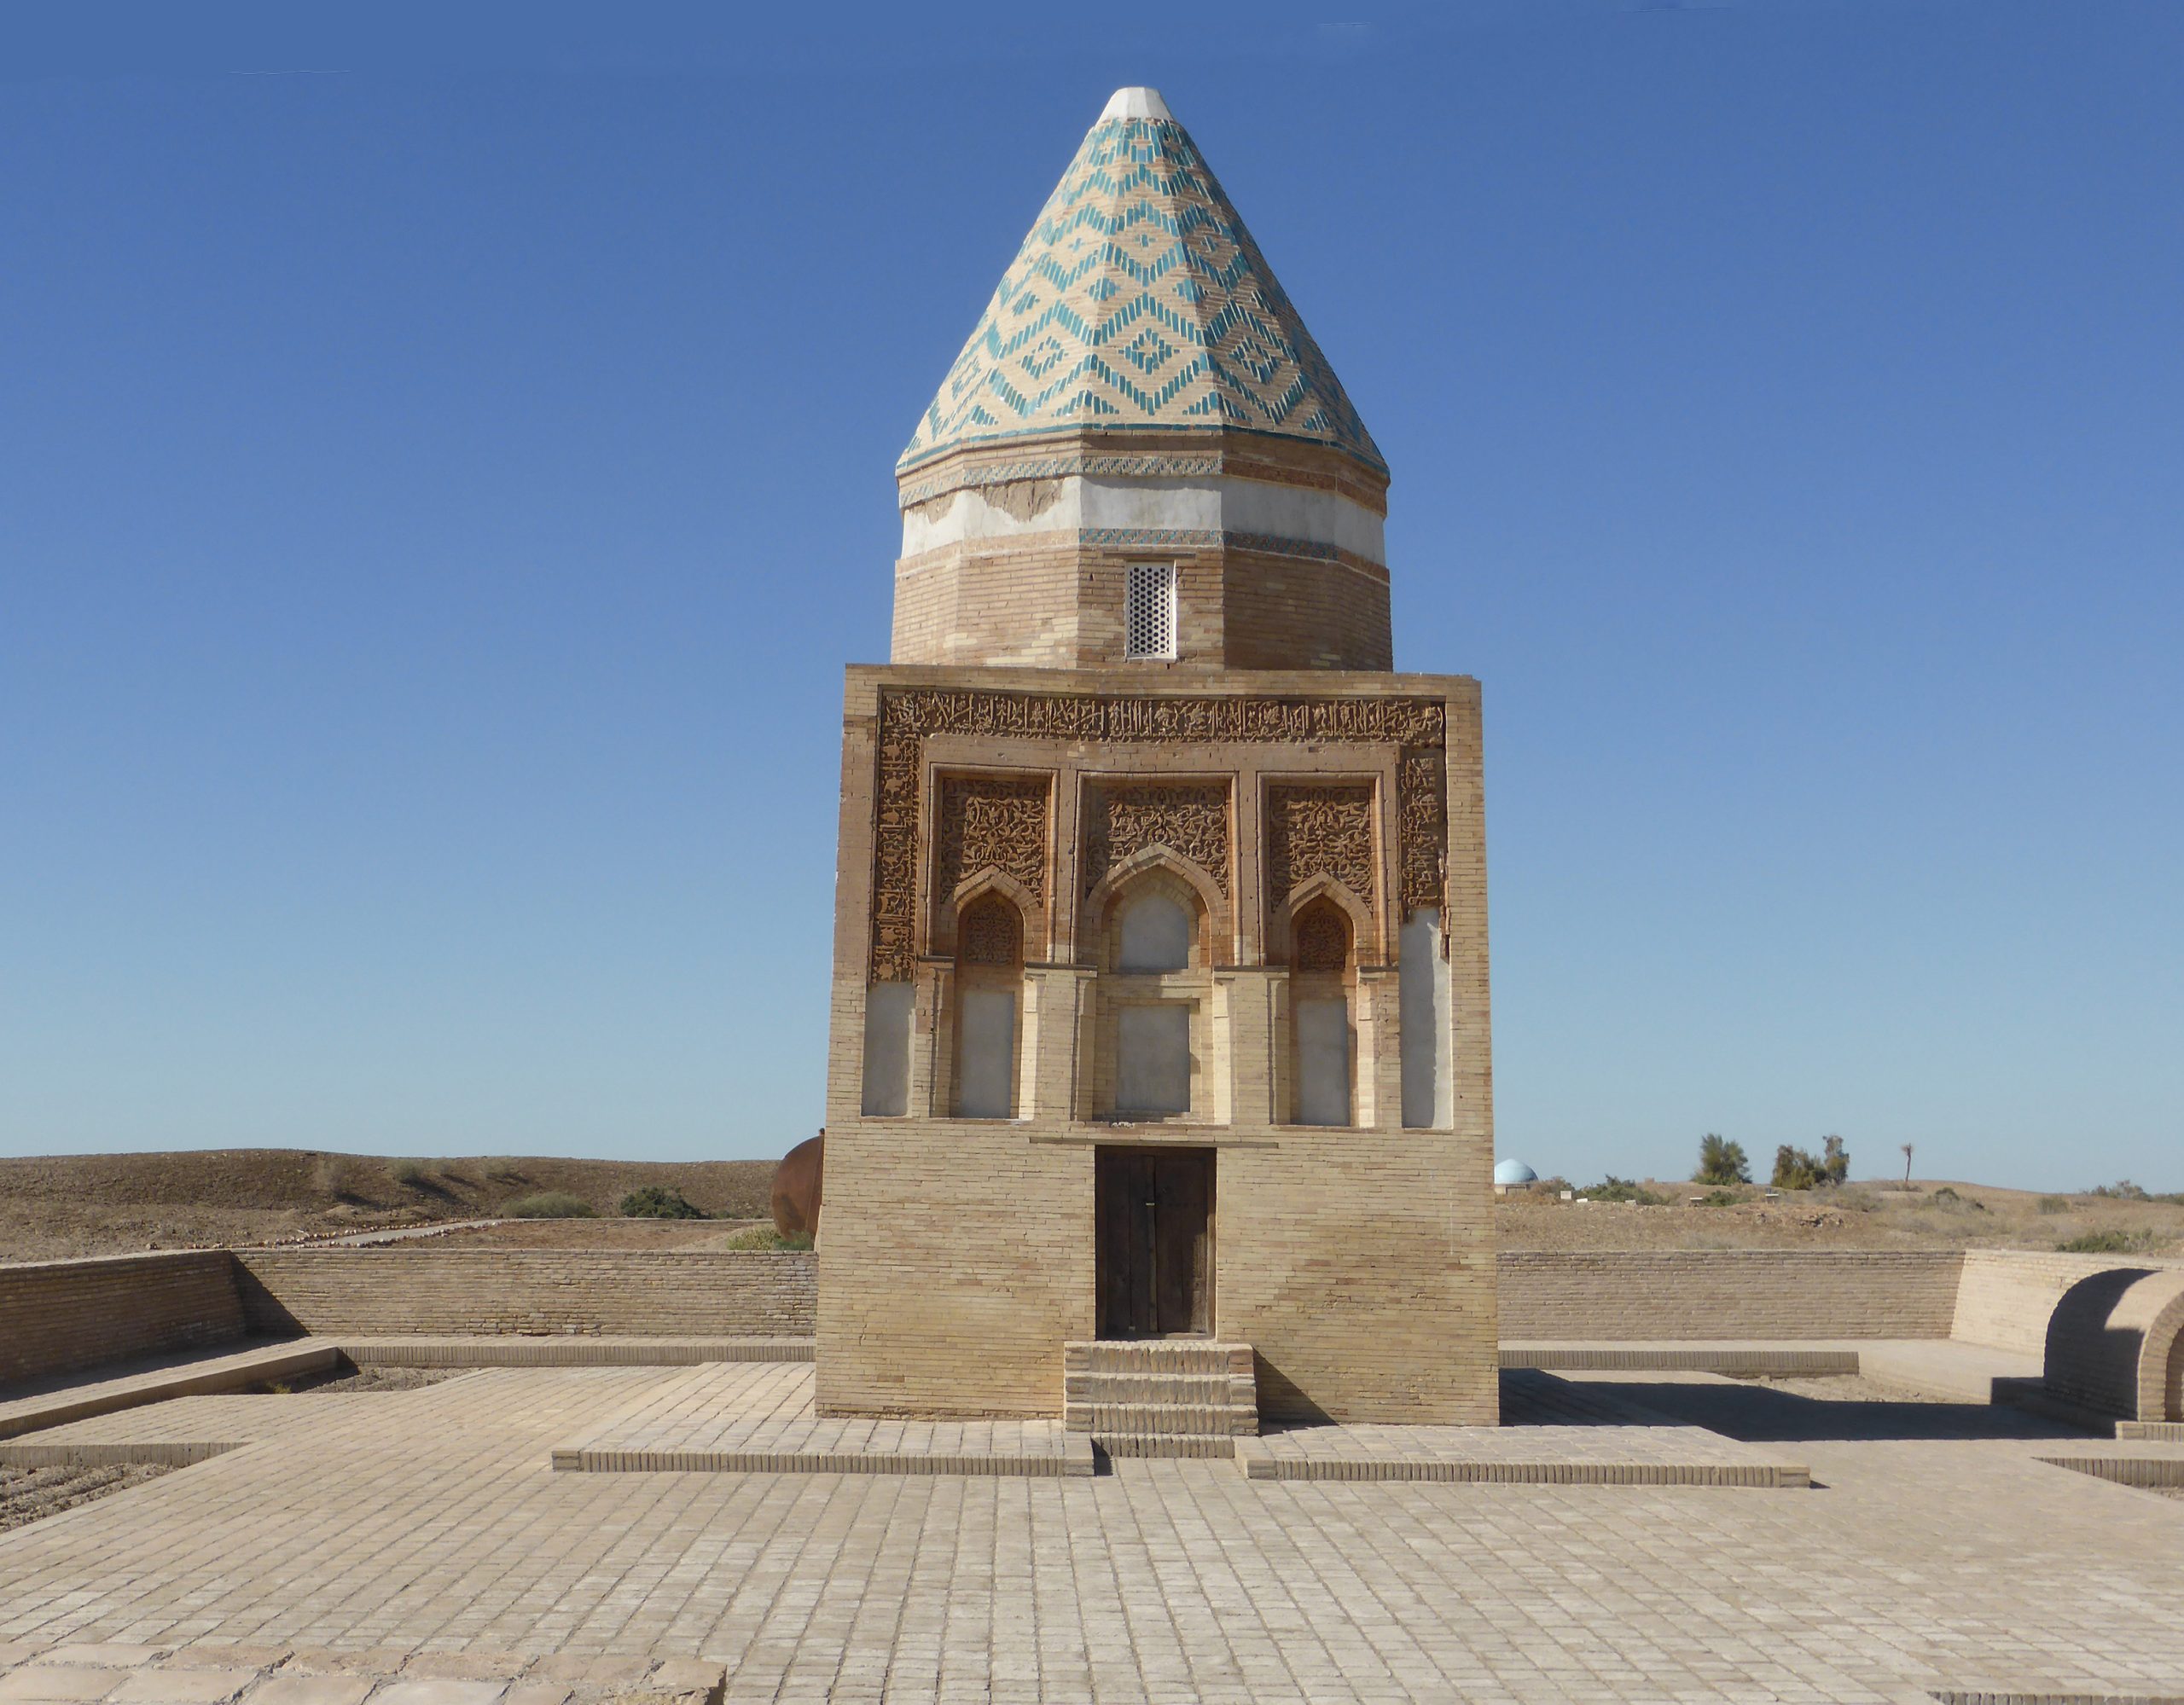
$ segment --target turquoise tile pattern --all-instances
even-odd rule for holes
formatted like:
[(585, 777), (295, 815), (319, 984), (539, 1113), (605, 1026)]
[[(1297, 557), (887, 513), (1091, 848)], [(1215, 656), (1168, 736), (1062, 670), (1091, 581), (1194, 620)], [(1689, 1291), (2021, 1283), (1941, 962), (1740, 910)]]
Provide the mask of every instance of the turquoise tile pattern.
[(1347, 396), (1188, 132), (1170, 118), (1104, 118), (1092, 128), (1035, 223), (897, 464), (903, 472), (961, 446), (1083, 426), (1104, 431), (1241, 429), (1328, 444), (1384, 473), (1386, 465)]

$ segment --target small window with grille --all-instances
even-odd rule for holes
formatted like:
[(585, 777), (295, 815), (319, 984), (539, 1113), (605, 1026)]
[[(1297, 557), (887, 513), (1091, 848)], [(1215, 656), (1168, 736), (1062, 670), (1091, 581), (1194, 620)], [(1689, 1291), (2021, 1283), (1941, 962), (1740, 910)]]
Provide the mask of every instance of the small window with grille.
[(1124, 657), (1128, 659), (1172, 659), (1177, 656), (1176, 565), (1165, 564), (1130, 564), (1127, 569)]

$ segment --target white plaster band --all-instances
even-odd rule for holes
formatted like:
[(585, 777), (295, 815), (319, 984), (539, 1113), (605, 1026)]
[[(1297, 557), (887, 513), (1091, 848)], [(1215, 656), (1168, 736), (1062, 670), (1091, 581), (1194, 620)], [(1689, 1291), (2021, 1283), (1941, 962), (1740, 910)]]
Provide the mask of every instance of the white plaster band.
[(1154, 531), (1204, 535), (1247, 534), (1302, 542), (1385, 565), (1385, 522), (1380, 516), (1339, 494), (1227, 476), (1155, 481), (1071, 475), (1056, 479), (1000, 486), (965, 488), (904, 511), (901, 556), (906, 559), (973, 541), (1017, 538), (1043, 533)]

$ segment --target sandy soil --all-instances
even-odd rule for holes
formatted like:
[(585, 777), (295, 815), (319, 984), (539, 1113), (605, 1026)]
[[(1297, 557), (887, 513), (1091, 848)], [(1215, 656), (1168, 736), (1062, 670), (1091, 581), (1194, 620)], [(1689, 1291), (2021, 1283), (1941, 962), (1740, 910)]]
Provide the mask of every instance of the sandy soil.
[[(720, 1249), (741, 1230), (765, 1222), (773, 1162), (673, 1163), (520, 1157), (404, 1160), (298, 1151), (229, 1151), (214, 1152), (0, 1159), (0, 1261), (57, 1259), (133, 1250), (288, 1241), (494, 1217), (522, 1196), (563, 1191), (593, 1204), (601, 1218), (523, 1221), (448, 1231), (433, 1240), (490, 1248)], [(2184, 1204), (2053, 1195), (1933, 1180), (1913, 1186), (1862, 1184), (1764, 1201), (1755, 1189), (1734, 1206), (1689, 1206), (1698, 1187), (1675, 1180), (1648, 1183), (1670, 1205), (1563, 1203), (1550, 1194), (1511, 1195), (1496, 1203), (1499, 1243), (1506, 1250), (1998, 1247), (2049, 1250), (2083, 1234), (2117, 1231), (2140, 1239), (2128, 1253), (2184, 1254)], [(614, 1211), (623, 1193), (647, 1183), (674, 1187), (715, 1217), (701, 1221), (622, 1221)]]
[(603, 1218), (593, 1220), (514, 1221), (449, 1232), (431, 1240), (434, 1246), (638, 1250), (720, 1249), (742, 1231), (758, 1226), (771, 1226), (770, 1219), (713, 1219), (703, 1221), (663, 1221)]
[(1748, 1384), (1827, 1402), (1904, 1403), (1957, 1404), (1964, 1400), (1888, 1384), (1854, 1374), (1804, 1376), (1756, 1376), (1743, 1381)]
[(72, 1464), (38, 1468), (20, 1468), (0, 1465), (0, 1533), (127, 1489), (172, 1470), (163, 1465), (137, 1464), (90, 1467)]
[(1513, 1194), (1497, 1202), (1497, 1227), (1502, 1248), (1513, 1250), (1809, 1248), (2011, 1248), (2049, 1250), (2079, 1236), (2112, 1230), (2139, 1236), (2145, 1246), (2133, 1253), (2184, 1253), (2184, 1205), (2017, 1191), (1957, 1181), (1921, 1180), (1911, 1186), (1856, 1184), (1834, 1191), (1787, 1192), (1772, 1203), (1747, 1191), (1751, 1199), (1733, 1206), (1688, 1206), (1702, 1188), (1686, 1183), (1650, 1180), (1646, 1187), (1670, 1199), (1670, 1206), (1564, 1203), (1550, 1196)]
[(773, 1161), (671, 1163), (516, 1157), (415, 1160), (301, 1151), (247, 1151), (0, 1158), (0, 1261), (53, 1260), (139, 1250), (293, 1241), (344, 1233), (489, 1217), (523, 1196), (566, 1191), (611, 1216), (623, 1193), (645, 1184), (673, 1187), (706, 1212), (742, 1221), (766, 1215)]
[(270, 1386), (256, 1388), (258, 1391), (290, 1395), (302, 1392), (340, 1394), (396, 1393), (416, 1390), (479, 1371), (474, 1368), (452, 1367), (438, 1368), (375, 1365), (363, 1367), (347, 1366), (320, 1374), (303, 1376)]

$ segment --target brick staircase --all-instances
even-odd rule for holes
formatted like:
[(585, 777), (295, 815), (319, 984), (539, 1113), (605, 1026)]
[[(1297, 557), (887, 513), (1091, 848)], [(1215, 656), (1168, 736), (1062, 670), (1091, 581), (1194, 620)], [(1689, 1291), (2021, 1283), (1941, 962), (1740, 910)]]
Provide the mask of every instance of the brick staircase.
[(1252, 1353), (1250, 1345), (1199, 1339), (1074, 1342), (1065, 1343), (1065, 1426), (1068, 1431), (1086, 1433), (1112, 1456), (1182, 1458), (1232, 1458), (1235, 1437), (1258, 1434), (1258, 1417)]

